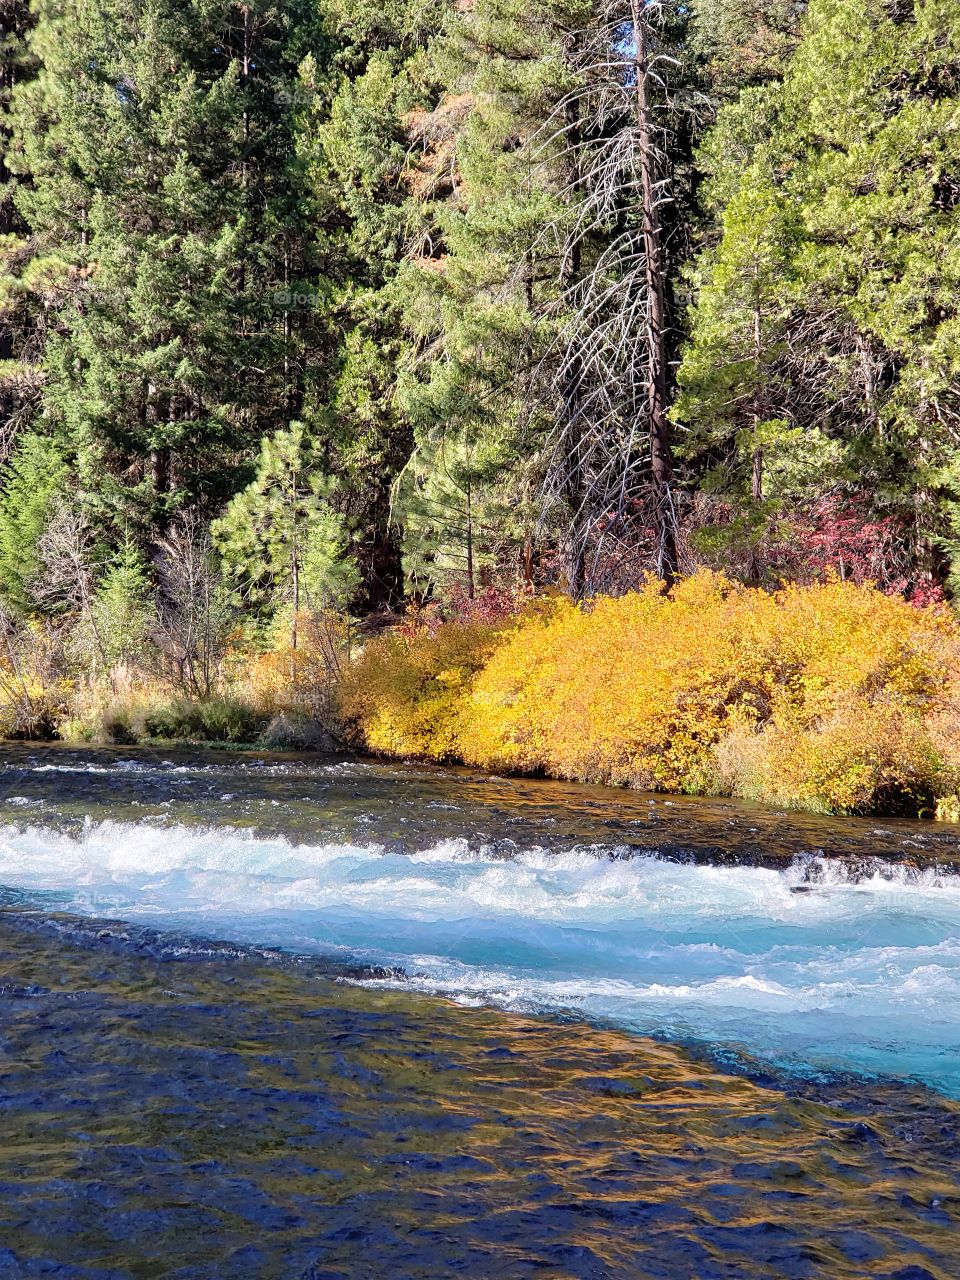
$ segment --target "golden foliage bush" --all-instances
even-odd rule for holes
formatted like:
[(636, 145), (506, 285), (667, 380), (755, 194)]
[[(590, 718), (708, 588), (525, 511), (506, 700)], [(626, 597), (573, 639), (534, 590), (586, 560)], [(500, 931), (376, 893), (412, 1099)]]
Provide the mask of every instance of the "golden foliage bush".
[(960, 774), (960, 627), (947, 611), (917, 608), (872, 589), (837, 581), (764, 593), (705, 570), (685, 580), (664, 596), (657, 581), (620, 599), (599, 599), (586, 609), (561, 600), (539, 605), (501, 628), (454, 625), (386, 636), (368, 645), (346, 676), (341, 709), (369, 749), (389, 754), (460, 760), (483, 767), (664, 790), (734, 795), (827, 812), (948, 809)]
[(72, 700), (74, 685), (64, 670), (56, 630), (51, 626), (31, 622), (18, 631), (11, 626), (7, 618), (0, 620), (0, 738), (45, 738), (51, 735)]
[(76, 683), (67, 713), (56, 726), (56, 735), (69, 742), (83, 742), (132, 744), (147, 736), (149, 720), (171, 700), (169, 688), (129, 664), (121, 663), (97, 680), (83, 680)]
[(498, 628), (486, 624), (449, 622), (436, 627), (422, 626), (395, 629), (369, 642), (344, 672), (340, 685), (339, 704), (341, 717), (370, 751), (397, 756), (414, 756), (441, 761), (462, 758), (462, 726), (474, 679), (496, 647)]
[[(336, 678), (349, 653), (350, 629), (346, 617), (304, 611), (297, 618), (297, 647), (293, 648), (290, 615), (283, 616), (269, 637), (267, 647), (244, 647), (239, 634), (214, 671), (209, 691), (202, 697), (150, 666), (119, 663), (96, 679), (78, 680), (53, 729), (66, 740), (133, 744), (146, 741), (219, 742), (247, 745), (275, 745), (267, 731), (274, 723), (286, 744), (310, 745), (330, 741), (326, 729), (332, 716), (331, 701)], [(0, 659), (0, 729), (3, 723), (3, 677)]]

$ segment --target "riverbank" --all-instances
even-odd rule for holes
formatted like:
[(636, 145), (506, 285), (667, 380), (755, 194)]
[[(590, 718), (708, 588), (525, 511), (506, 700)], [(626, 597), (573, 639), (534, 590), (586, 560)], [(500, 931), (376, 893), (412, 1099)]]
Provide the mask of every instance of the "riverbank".
[(693, 795), (727, 795), (822, 813), (896, 813), (956, 819), (960, 778), (960, 625), (944, 608), (918, 608), (870, 588), (839, 582), (762, 592), (705, 571), (681, 582), (666, 596), (657, 582), (620, 598), (595, 600), (588, 609), (564, 600), (541, 601), (505, 622), (451, 621), (402, 627), (369, 643), (342, 675), (339, 703), (341, 718), (364, 748), (389, 756), (459, 761), (479, 768)]
[(704, 571), (679, 583), (668, 595), (653, 581), (644, 590), (579, 606), (565, 599), (541, 598), (512, 609), (466, 601), (453, 616), (434, 608), (407, 616), (374, 638), (362, 638), (344, 619), (302, 618), (297, 649), (276, 635), (270, 649), (231, 650), (208, 694), (190, 696), (138, 667), (117, 668), (94, 684), (67, 683), (40, 691), (18, 723), (73, 741), (164, 746), (177, 743), (268, 750), (356, 749), (381, 758), (457, 763), (503, 774), (539, 776), (671, 794), (730, 796), (810, 812), (960, 818), (960, 624), (944, 606), (918, 608), (903, 599), (837, 580), (768, 593)]
[(296, 1278), (465, 1273), (506, 1280), (550, 1274), (569, 1280), (769, 1276), (772, 1272), (856, 1280), (864, 1275), (948, 1277), (958, 1266), (958, 1107), (917, 1087), (839, 1080), (802, 1087), (724, 1073), (670, 1045), (576, 1024), (557, 1025), (394, 991), (373, 991), (331, 980), (315, 968), (232, 948), (208, 947), (106, 924), (0, 911), (0, 1002), (5, 1028), (0, 1274), (128, 1278), (284, 1275)]

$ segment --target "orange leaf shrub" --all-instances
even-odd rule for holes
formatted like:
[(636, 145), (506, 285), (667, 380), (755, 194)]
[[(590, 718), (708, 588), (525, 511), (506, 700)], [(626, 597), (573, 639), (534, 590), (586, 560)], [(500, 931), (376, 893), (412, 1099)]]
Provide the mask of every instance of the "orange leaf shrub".
[(449, 622), (438, 626), (398, 629), (370, 641), (342, 676), (339, 694), (340, 713), (370, 751), (391, 755), (420, 757), (443, 761), (461, 758), (459, 727), (473, 680), (496, 645), (497, 628), (485, 624)]
[(835, 581), (771, 593), (749, 588), (707, 570), (682, 581), (666, 596), (654, 580), (639, 592), (581, 607), (568, 602), (545, 602), (498, 628), (448, 624), (433, 631), (383, 637), (366, 648), (347, 676), (341, 707), (369, 748), (390, 754), (460, 760), (488, 768), (691, 793), (730, 794), (804, 808), (840, 812), (903, 808), (919, 811), (938, 802), (946, 813), (960, 774), (960, 628), (944, 610), (920, 609), (866, 587)]

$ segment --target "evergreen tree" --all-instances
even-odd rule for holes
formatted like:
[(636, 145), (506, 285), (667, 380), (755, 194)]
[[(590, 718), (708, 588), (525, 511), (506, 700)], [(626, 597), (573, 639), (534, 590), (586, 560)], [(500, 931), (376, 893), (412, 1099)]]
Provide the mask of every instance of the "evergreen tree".
[(328, 441), (329, 464), (338, 474), (340, 501), (350, 518), (354, 551), (364, 579), (357, 606), (369, 611), (398, 605), (404, 590), (398, 530), (392, 500), (394, 481), (411, 456), (412, 434), (410, 419), (397, 399), (397, 369), (405, 344), (402, 310), (394, 286), (417, 215), (410, 184), (408, 122), (437, 92), (425, 58), (433, 35), (442, 27), (445, 5), (430, 8), (404, 0), (384, 4), (361, 0), (328, 0), (325, 8), (334, 49), (329, 76), (321, 82), (316, 66), (305, 67), (300, 93), (307, 107), (301, 118), (300, 151), (307, 164), (312, 189), (315, 225), (323, 227), (337, 264), (330, 307), (342, 336), (332, 368), (333, 387), (329, 394), (323, 389), (310, 414), (314, 429)]
[(703, 61), (705, 88), (718, 101), (734, 100), (746, 88), (779, 79), (783, 74), (797, 44), (802, 16), (806, 8), (806, 0), (694, 0), (689, 42), (692, 54)]
[(494, 584), (506, 572), (517, 578), (520, 571), (514, 552), (533, 532), (517, 525), (518, 504), (516, 492), (508, 492), (503, 477), (516, 478), (519, 460), (503, 455), (510, 441), (498, 441), (490, 432), (473, 445), (449, 435), (440, 439), (431, 452), (424, 445), (416, 451), (401, 480), (399, 503), (406, 533), (404, 567), (413, 595), (425, 599), (436, 589), (448, 593), (453, 588), (472, 600), (483, 586)]
[(66, 484), (67, 470), (62, 457), (49, 438), (32, 433), (22, 436), (0, 479), (0, 595), (6, 608), (22, 617), (30, 614), (34, 606), (34, 581), (41, 568), (40, 540)]
[[(27, 62), (27, 34), (31, 25), (30, 5), (24, 0), (0, 0), (0, 237), (6, 237), (20, 228), (14, 199), (15, 179), (8, 165), (11, 136), (9, 121), (10, 102), (14, 88), (23, 77)], [(0, 359), (10, 358), (7, 352), (0, 347)]]
[[(565, 585), (574, 596), (606, 588), (632, 557), (637, 577), (652, 566), (669, 579), (676, 568), (676, 510), (668, 415), (674, 335), (668, 275), (679, 246), (663, 210), (688, 198), (666, 143), (686, 135), (685, 68), (675, 56), (684, 15), (668, 4), (578, 3), (524, 9), (496, 0), (483, 0), (462, 13), (438, 52), (446, 61), (447, 95), (424, 127), (425, 156), (440, 177), (425, 214), (430, 233), (409, 308), (420, 349), (409, 400), (421, 434), (459, 432), (466, 445), (503, 423), (515, 424), (514, 457), (537, 459), (540, 471), (540, 533), (547, 562), (551, 544), (559, 551)], [(444, 147), (438, 142), (452, 119), (453, 139)]]
[[(211, 520), (234, 587), (263, 616), (322, 596), (367, 611), (507, 577), (563, 586), (572, 596), (627, 589), (652, 568), (670, 583), (697, 521), (718, 555), (756, 582), (783, 572), (783, 530), (813, 527), (821, 503), (895, 527), (917, 578), (960, 566), (960, 211), (960, 20), (950, 0), (559, 0), (525, 5), (513, 0), (192, 0), (0, 0), (0, 592), (9, 610), (96, 617), (96, 601), (150, 595), (178, 654), (183, 584), (170, 575), (174, 545), (208, 546)], [(208, 580), (206, 558), (187, 577)]]
[(25, 226), (16, 206), (17, 177), (10, 167), (12, 136), (10, 113), (15, 86), (29, 79), (36, 69), (27, 45), (33, 19), (27, 0), (0, 0), (0, 458), (4, 458), (13, 446), (17, 432), (32, 415), (39, 378), (35, 365), (37, 352), (42, 345), (42, 312), (36, 304), (36, 291), (22, 273), (32, 257)]
[[(823, 474), (819, 485), (865, 494), (877, 514), (894, 513), (903, 523), (917, 562), (928, 573), (936, 569), (933, 538), (945, 532), (947, 511), (937, 493), (955, 482), (960, 414), (955, 296), (960, 272), (960, 159), (958, 121), (960, 21), (954, 5), (941, 0), (892, 7), (878, 0), (813, 0), (804, 23), (802, 41), (779, 90), (766, 98), (752, 130), (739, 106), (722, 111), (709, 151), (721, 220), (721, 243), (699, 264), (701, 291), (680, 379), (685, 391), (676, 416), (691, 431), (694, 453), (712, 435), (736, 440), (766, 417), (806, 433), (815, 459), (825, 438), (839, 442), (845, 465)], [(763, 287), (753, 306), (761, 321), (759, 339), (749, 351), (750, 261)], [(736, 467), (729, 474), (728, 493), (744, 492)]]
[(111, 672), (121, 663), (142, 661), (151, 640), (156, 618), (149, 574), (141, 552), (131, 541), (125, 540), (101, 576), (87, 610), (81, 613), (70, 640), (72, 652), (93, 676)]
[[(433, 110), (416, 116), (411, 129), (417, 160), (415, 191), (419, 211), (408, 266), (397, 282), (412, 346), (402, 369), (400, 393), (416, 429), (416, 472), (425, 476), (433, 459), (469, 458), (494, 439), (503, 464), (497, 475), (486, 469), (473, 477), (472, 500), (478, 507), (499, 503), (498, 491), (513, 513), (504, 525), (506, 557), (515, 564), (530, 559), (532, 497), (543, 483), (548, 466), (550, 428), (559, 411), (557, 397), (537, 374), (561, 319), (557, 311), (546, 324), (542, 318), (556, 304), (565, 267), (562, 246), (545, 229), (570, 216), (561, 195), (568, 177), (563, 144), (543, 134), (571, 78), (564, 51), (564, 26), (580, 21), (577, 3), (530, 11), (502, 0), (483, 0), (453, 16), (447, 33), (432, 49), (432, 61), (444, 90)], [(421, 552), (416, 541), (431, 525), (414, 512), (406, 535), (408, 564), (433, 561), (433, 534)], [(563, 539), (563, 498), (538, 523), (543, 548)]]
[(212, 510), (235, 490), (258, 436), (283, 422), (304, 391), (303, 349), (316, 335), (293, 332), (323, 327), (316, 308), (298, 314), (291, 324), (281, 294), (306, 259), (304, 224), (293, 216), (299, 201), (290, 112), (279, 91), (292, 77), (311, 26), (308, 8), (201, 4), (185, 10), (170, 0), (115, 0), (95, 5), (82, 1), (64, 10), (43, 6), (31, 44), (43, 64), (38, 77), (14, 95), (13, 124), (19, 162), (33, 180), (17, 194), (19, 206), (39, 245), (55, 245), (78, 285), (47, 344), (44, 412), (75, 456), (80, 491), (106, 530), (136, 527), (149, 539), (187, 504)]
[(254, 481), (232, 500), (223, 516), (214, 523), (212, 531), (226, 570), (247, 600), (269, 600), (274, 606), (287, 605), (291, 612), (291, 649), (297, 648), (298, 616), (302, 608), (344, 607), (357, 587), (354, 565), (345, 557), (346, 536), (342, 519), (329, 502), (330, 485), (320, 469), (320, 455), (300, 422), (262, 441), (259, 463)]

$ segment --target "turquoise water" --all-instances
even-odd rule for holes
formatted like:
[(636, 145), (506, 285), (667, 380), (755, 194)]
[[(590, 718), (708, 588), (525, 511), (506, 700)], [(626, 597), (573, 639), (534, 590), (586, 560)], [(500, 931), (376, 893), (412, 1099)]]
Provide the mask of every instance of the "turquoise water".
[[(401, 971), (368, 983), (448, 996), (465, 1005), (488, 1005), (532, 1015), (563, 1013), (808, 1075), (843, 1071), (920, 1082), (960, 1098), (960, 879), (955, 872), (956, 830), (797, 820), (732, 806), (703, 805), (686, 802), (672, 814), (662, 801), (532, 783), (484, 792), (481, 782), (436, 770), (414, 773), (363, 764), (100, 756), (90, 759), (19, 752), (6, 760), (0, 875), (8, 903), (134, 922), (303, 954), (339, 957)], [(657, 806), (656, 839), (651, 838), (643, 807)], [(737, 866), (738, 846), (751, 850)]]

